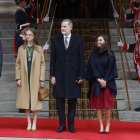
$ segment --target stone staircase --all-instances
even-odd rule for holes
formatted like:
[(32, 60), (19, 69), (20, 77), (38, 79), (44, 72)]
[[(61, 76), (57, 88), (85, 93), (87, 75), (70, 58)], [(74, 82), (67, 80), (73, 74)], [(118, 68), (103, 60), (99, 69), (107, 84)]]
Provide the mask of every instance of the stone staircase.
[[(16, 88), (15, 73), (15, 64), (16, 60), (14, 57), (14, 51), (13, 47), (14, 41), (14, 35), (15, 25), (14, 21), (9, 23), (0, 23), (0, 39), (2, 44), (3, 54), (3, 65), (2, 76), (0, 79), (0, 116), (3, 117), (26, 117), (24, 113), (18, 113), (18, 109), (16, 109), (16, 92), (12, 97), (11, 95), (12, 91)], [(119, 120), (122, 121), (139, 121), (140, 119), (140, 113), (134, 111), (135, 107), (140, 107), (140, 100), (139, 102), (140, 96), (139, 92), (140, 88), (140, 85), (138, 81), (134, 81), (130, 80), (130, 79), (128, 71), (126, 64), (125, 58), (123, 55), (125, 67), (127, 80), (129, 94), (131, 106), (131, 110), (129, 110), (127, 99), (127, 96), (125, 87), (125, 83), (123, 79), (123, 73), (119, 48), (117, 45), (117, 35), (115, 23), (114, 21), (110, 22), (109, 23), (110, 37), (112, 50), (114, 51), (116, 58), (117, 67), (118, 71), (118, 77), (122, 79), (120, 80), (116, 80), (118, 91), (117, 98), (121, 100), (117, 100), (117, 107), (118, 109), (122, 109), (122, 111), (119, 111)], [(136, 74), (133, 62), (133, 54), (134, 53), (126, 52), (132, 76), (132, 77), (136, 77)], [(134, 39), (133, 30), (128, 28), (124, 28), (124, 32), (126, 36), (126, 39), (127, 43), (134, 43), (135, 41)], [(47, 101), (43, 101), (43, 109), (41, 110), (49, 110), (49, 102)], [(45, 118), (49, 117), (49, 113), (47, 112), (43, 112), (39, 111), (39, 117), (45, 117)], [(47, 28), (45, 36), (44, 43), (46, 42), (49, 31), (50, 23), (47, 26)], [(49, 88), (49, 81), (45, 81), (45, 86), (48, 90)], [(46, 61), (50, 61), (50, 55), (48, 52), (46, 59)], [(46, 71), (46, 79), (49, 79), (49, 71)], [(46, 70), (50, 69), (49, 68), (49, 62), (46, 62)], [(130, 20), (129, 22), (128, 20), (127, 25), (131, 24)], [(42, 38), (43, 31), (42, 29), (41, 36)], [(39, 42), (40, 44), (41, 40), (40, 38)], [(44, 29), (44, 24), (43, 27)]]
[[(122, 100), (117, 100), (117, 109), (126, 109), (122, 111), (118, 111), (120, 121), (140, 121), (140, 113), (133, 110), (136, 109), (134, 108), (140, 107), (140, 100), (139, 102), (140, 96), (140, 86), (139, 82), (134, 80), (130, 80), (130, 78), (124, 55), (123, 53), (123, 56), (125, 67), (127, 81), (129, 97), (130, 98), (131, 110), (129, 110), (128, 102), (127, 97), (125, 86), (125, 83), (123, 79), (123, 72), (120, 53), (119, 51), (119, 47), (117, 45), (117, 40), (118, 42), (115, 22), (110, 22), (109, 25), (110, 31), (111, 45), (112, 49), (115, 53), (117, 66), (118, 72), (118, 77), (121, 78), (122, 78), (122, 80), (116, 80), (118, 90), (116, 99), (117, 98), (119, 98)], [(132, 28), (124, 28), (125, 38), (126, 36), (126, 41), (128, 44), (132, 44), (135, 43), (134, 35), (133, 30)], [(132, 77), (136, 77), (135, 66), (134, 68), (133, 59), (133, 53), (131, 52), (127, 52), (126, 50), (126, 53), (128, 60)], [(127, 21), (127, 24), (131, 24), (131, 21)]]

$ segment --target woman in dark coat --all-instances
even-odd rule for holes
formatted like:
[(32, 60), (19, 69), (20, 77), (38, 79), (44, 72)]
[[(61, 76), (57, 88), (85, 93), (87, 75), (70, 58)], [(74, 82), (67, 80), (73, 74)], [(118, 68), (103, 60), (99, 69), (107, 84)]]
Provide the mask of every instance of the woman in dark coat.
[[(89, 106), (92, 108), (96, 108), (97, 109), (97, 113), (100, 124), (100, 129), (99, 133), (104, 134), (102, 133), (108, 134), (110, 130), (110, 122), (111, 108), (114, 108), (114, 96), (116, 96), (117, 92), (116, 84), (114, 78), (118, 77), (117, 72), (115, 56), (113, 52), (110, 49), (108, 37), (106, 35), (100, 34), (102, 35), (99, 35), (95, 43), (95, 47), (96, 47), (95, 51), (92, 52), (90, 56), (89, 62), (87, 67), (85, 79), (88, 81), (89, 81), (89, 88), (88, 97), (90, 98), (90, 102)], [(105, 108), (105, 112), (107, 121), (105, 132), (104, 130), (102, 120), (102, 108)]]

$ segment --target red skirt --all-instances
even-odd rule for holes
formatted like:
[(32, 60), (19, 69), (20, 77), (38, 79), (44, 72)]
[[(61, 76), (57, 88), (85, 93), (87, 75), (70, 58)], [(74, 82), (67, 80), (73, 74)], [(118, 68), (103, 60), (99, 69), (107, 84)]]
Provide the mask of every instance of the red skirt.
[(110, 88), (107, 86), (105, 90), (100, 92), (99, 95), (100, 96), (96, 96), (92, 94), (92, 90), (91, 93), (89, 107), (94, 108), (111, 108), (109, 109), (114, 108), (114, 95), (110, 93)]

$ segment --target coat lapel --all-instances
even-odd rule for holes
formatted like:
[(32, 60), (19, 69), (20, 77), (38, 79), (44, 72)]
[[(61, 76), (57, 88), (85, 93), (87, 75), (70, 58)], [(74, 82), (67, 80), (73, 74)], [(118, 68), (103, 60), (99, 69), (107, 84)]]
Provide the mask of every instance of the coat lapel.
[(23, 49), (23, 59), (26, 72), (27, 72), (27, 60), (26, 49)]
[(61, 46), (64, 50), (66, 53), (66, 51), (64, 43), (64, 39), (62, 34), (59, 38), (59, 43), (60, 41)]
[(72, 47), (76, 40), (75, 37), (75, 35), (71, 33), (70, 43), (67, 50), (68, 52), (71, 47)]
[(37, 52), (37, 50), (34, 50), (33, 55), (32, 61), (32, 65), (33, 65)]

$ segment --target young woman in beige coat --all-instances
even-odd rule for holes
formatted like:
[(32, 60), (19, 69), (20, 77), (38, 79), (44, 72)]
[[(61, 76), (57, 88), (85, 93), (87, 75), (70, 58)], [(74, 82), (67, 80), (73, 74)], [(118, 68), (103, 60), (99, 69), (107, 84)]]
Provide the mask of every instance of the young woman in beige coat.
[[(42, 109), (42, 101), (39, 101), (38, 98), (38, 92), (40, 88), (40, 87), (44, 87), (45, 75), (45, 68), (44, 55), (43, 50), (41, 46), (37, 45), (36, 36), (36, 30), (33, 28), (29, 28), (26, 33), (26, 39), (23, 46), (20, 46), (18, 53), (16, 64), (16, 75), (15, 79), (17, 80), (18, 89), (16, 107), (18, 108), (25, 109), (28, 123), (27, 129), (28, 131), (30, 130), (35, 131), (36, 129), (36, 124), (38, 112), (39, 109)], [(32, 123), (31, 125), (30, 111), (31, 109), (34, 113), (33, 125)]]

